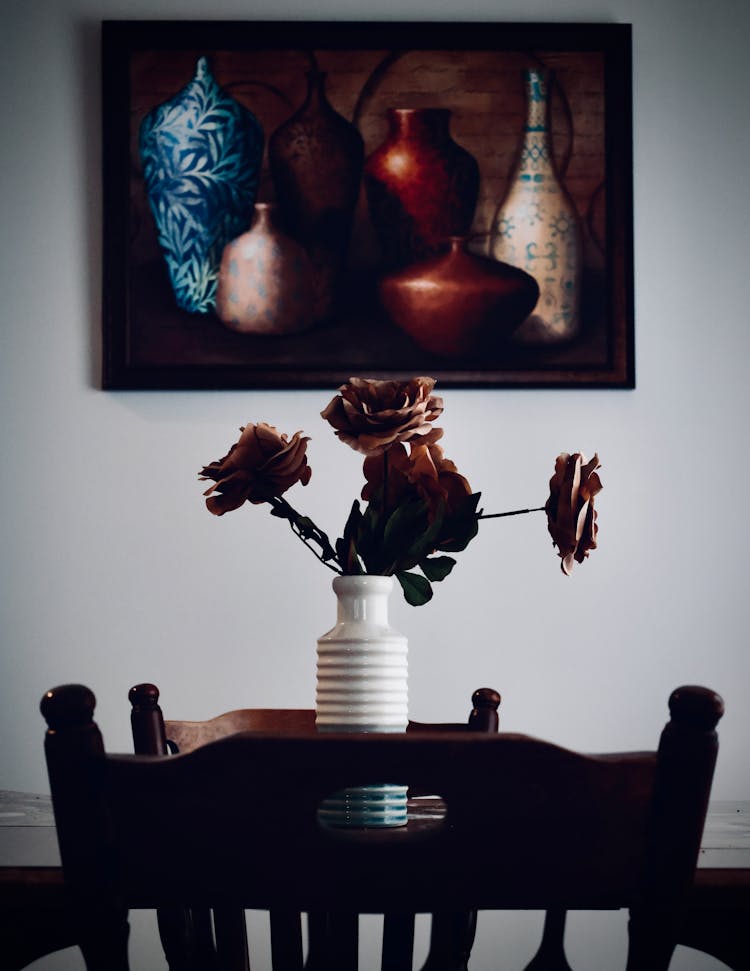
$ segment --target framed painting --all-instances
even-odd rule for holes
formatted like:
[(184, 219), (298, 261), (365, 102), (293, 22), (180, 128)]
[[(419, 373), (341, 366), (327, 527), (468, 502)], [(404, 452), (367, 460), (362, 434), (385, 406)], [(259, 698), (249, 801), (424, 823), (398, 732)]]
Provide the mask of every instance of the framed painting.
[(353, 375), (401, 378), (430, 373), (444, 386), (634, 388), (631, 49), (629, 24), (582, 24), (109, 21), (102, 25), (104, 238), (103, 379), (104, 388), (194, 389), (334, 387)]

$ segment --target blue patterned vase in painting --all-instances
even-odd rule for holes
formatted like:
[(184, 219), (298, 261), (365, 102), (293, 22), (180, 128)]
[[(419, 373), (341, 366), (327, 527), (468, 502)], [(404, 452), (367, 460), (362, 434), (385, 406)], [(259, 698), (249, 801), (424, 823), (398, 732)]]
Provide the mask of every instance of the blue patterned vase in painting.
[(177, 304), (190, 313), (206, 313), (214, 309), (218, 270), (224, 246), (250, 226), (258, 184), (264, 141), (263, 130), (251, 112), (223, 91), (212, 75), (206, 57), (200, 57), (192, 80), (170, 100), (156, 107), (144, 118), (140, 130), (139, 147), (147, 193)]
[(580, 225), (575, 205), (558, 175), (553, 161), (550, 142), (548, 73), (540, 69), (524, 71), (527, 114), (519, 160), (507, 193), (495, 217), (492, 231), (490, 254), (494, 259), (522, 269), (535, 278), (539, 287), (539, 298), (530, 315), (513, 334), (512, 341), (527, 344), (551, 344), (569, 340), (578, 334), (580, 327), (579, 317), (582, 249)]

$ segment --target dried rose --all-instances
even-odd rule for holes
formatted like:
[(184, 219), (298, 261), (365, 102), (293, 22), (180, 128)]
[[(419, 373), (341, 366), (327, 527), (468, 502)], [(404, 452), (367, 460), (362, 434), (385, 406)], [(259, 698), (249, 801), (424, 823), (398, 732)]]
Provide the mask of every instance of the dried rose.
[(354, 449), (367, 455), (379, 454), (396, 443), (417, 442), (432, 444), (442, 436), (442, 429), (433, 428), (431, 423), (439, 417), (443, 409), (442, 399), (431, 395), (436, 380), (426, 377), (416, 377), (406, 382), (357, 378), (353, 378), (339, 388), (339, 393), (320, 414), (332, 425), (340, 439)]
[(444, 502), (447, 515), (455, 512), (472, 493), (471, 488), (466, 478), (458, 472), (457, 468), (451, 460), (445, 458), (441, 446), (434, 444), (427, 445), (419, 444), (411, 446), (412, 480), (428, 499), (428, 505), (432, 506), (437, 502)]
[(589, 551), (596, 548), (597, 514), (594, 508), (594, 497), (603, 488), (597, 471), (600, 465), (597, 453), (589, 463), (582, 453), (561, 453), (555, 462), (555, 472), (550, 481), (550, 495), (545, 506), (548, 522), (548, 529), (554, 544), (558, 547), (563, 572), (570, 576), (574, 561), (581, 563), (589, 555)]
[(387, 467), (387, 491), (384, 499), (388, 508), (395, 508), (405, 496), (416, 493), (427, 505), (432, 520), (440, 503), (449, 515), (472, 493), (469, 483), (458, 471), (454, 463), (444, 457), (443, 449), (438, 445), (411, 444), (409, 455), (404, 446), (399, 444), (388, 450), (386, 466), (382, 455), (368, 456), (362, 464), (366, 482), (361, 495), (364, 500), (371, 500), (382, 487)]
[[(442, 448), (438, 445), (411, 445), (409, 454), (403, 445), (397, 444), (386, 452), (387, 465), (382, 455), (368, 456), (362, 465), (366, 480), (361, 497), (369, 502), (379, 499), (383, 504), (386, 516), (404, 511), (414, 502), (419, 502), (423, 511), (421, 520), (416, 520), (411, 525), (419, 530), (425, 539), (430, 536), (429, 548), (413, 536), (402, 536), (402, 552), (408, 561), (410, 551), (421, 550), (422, 554), (415, 558), (415, 562), (436, 550), (458, 551), (464, 548), (477, 532), (476, 506), (480, 495), (473, 495), (468, 480), (458, 472), (454, 463), (444, 457)], [(383, 488), (387, 471), (387, 489)], [(392, 542), (399, 542), (394, 536)]]
[(217, 515), (239, 508), (246, 501), (259, 504), (280, 496), (298, 481), (307, 486), (312, 474), (306, 456), (307, 438), (297, 431), (290, 439), (270, 425), (262, 423), (243, 426), (240, 438), (225, 457), (204, 467), (200, 474), (201, 479), (212, 479), (215, 483), (204, 493), (209, 511)]

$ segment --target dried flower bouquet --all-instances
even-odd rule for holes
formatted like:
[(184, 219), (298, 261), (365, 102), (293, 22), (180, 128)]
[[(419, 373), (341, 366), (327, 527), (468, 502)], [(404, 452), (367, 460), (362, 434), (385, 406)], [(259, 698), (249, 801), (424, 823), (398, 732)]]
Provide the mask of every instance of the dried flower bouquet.
[(443, 412), (443, 400), (433, 394), (435, 379), (419, 376), (406, 381), (351, 378), (321, 413), (344, 443), (364, 455), (363, 470), (365, 480), (360, 499), (354, 501), (341, 536), (333, 542), (310, 518), (298, 513), (283, 496), (296, 482), (306, 486), (312, 475), (307, 459), (307, 438), (298, 431), (290, 438), (264, 422), (243, 426), (239, 439), (224, 457), (201, 468), (200, 478), (214, 482), (205, 493), (208, 510), (219, 516), (246, 503), (271, 505), (271, 514), (288, 521), (294, 533), (331, 570), (344, 575), (372, 574), (396, 576), (410, 605), (422, 605), (432, 598), (431, 583), (446, 578), (457, 561), (448, 554), (463, 551), (477, 534), (480, 520), (545, 510), (549, 531), (561, 558), (563, 572), (570, 574), (574, 560), (581, 563), (596, 546), (597, 525), (593, 499), (601, 489), (598, 455), (588, 462), (581, 453), (559, 455), (545, 506), (486, 515), (478, 507), (480, 498), (438, 445), (444, 431), (433, 424)]

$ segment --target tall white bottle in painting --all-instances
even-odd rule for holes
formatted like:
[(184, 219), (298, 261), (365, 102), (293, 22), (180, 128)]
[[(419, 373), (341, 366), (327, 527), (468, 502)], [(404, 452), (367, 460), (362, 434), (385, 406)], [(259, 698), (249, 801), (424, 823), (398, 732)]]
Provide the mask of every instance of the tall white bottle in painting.
[(537, 68), (524, 71), (527, 108), (523, 142), (519, 158), (508, 192), (494, 218), (490, 242), (490, 254), (493, 258), (520, 268), (532, 275), (539, 285), (540, 296), (532, 313), (513, 335), (514, 342), (548, 344), (566, 341), (576, 336), (580, 328), (581, 232), (575, 205), (562, 184), (555, 169), (550, 150), (548, 73)]

